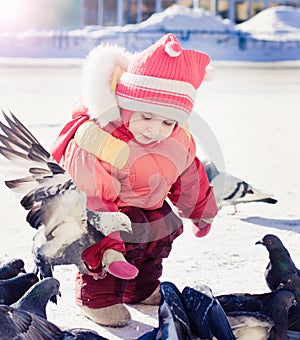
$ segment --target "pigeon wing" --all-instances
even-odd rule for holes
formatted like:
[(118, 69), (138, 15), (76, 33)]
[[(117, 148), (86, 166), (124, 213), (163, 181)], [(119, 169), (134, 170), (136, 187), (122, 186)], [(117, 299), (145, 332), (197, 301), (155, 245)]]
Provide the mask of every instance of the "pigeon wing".
[(211, 339), (214, 334), (218, 339), (231, 340), (235, 339), (226, 315), (223, 309), (212, 294), (212, 293), (209, 287), (205, 285), (201, 285), (197, 290), (189, 287), (185, 287), (182, 292), (182, 296), (186, 310), (190, 319), (193, 332), (199, 337)]
[(0, 322), (1, 334), (4, 336), (3, 339), (22, 339), (26, 340), (39, 339), (51, 340), (52, 339), (61, 339), (61, 330), (56, 326), (48, 321), (33, 314), (4, 305), (0, 305)]
[(176, 332), (180, 334), (181, 332), (187, 339), (191, 339), (192, 337), (190, 330), (190, 325), (188, 317), (181, 299), (181, 294), (178, 289), (173, 283), (169, 282), (163, 282), (160, 284), (161, 300), (160, 310), (159, 314), (161, 319), (168, 309), (171, 313), (173, 319), (175, 319)]
[(0, 122), (1, 131), (6, 135), (0, 135), (0, 140), (4, 146), (0, 146), (0, 153), (9, 160), (22, 168), (27, 170), (27, 176), (13, 180), (4, 181), (6, 185), (15, 192), (20, 195), (26, 193), (21, 200), (21, 205), (29, 212), (27, 216), (27, 221), (33, 228), (38, 229), (43, 225), (46, 239), (53, 237), (58, 228), (65, 223), (72, 222), (74, 226), (71, 234), (77, 238), (79, 235), (75, 233), (86, 225), (86, 195), (82, 192), (78, 191), (74, 182), (70, 175), (62, 168), (61, 168), (30, 132), (12, 113), (12, 120), (3, 112), (4, 117), (8, 124), (7, 126)]

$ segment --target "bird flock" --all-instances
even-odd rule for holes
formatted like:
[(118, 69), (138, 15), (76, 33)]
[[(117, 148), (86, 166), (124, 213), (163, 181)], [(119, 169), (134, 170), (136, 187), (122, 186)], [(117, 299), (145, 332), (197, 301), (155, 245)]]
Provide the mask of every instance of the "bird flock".
[[(140, 337), (136, 340), (183, 340), (202, 339), (235, 340), (300, 340), (300, 274), (287, 249), (276, 235), (268, 234), (255, 244), (265, 246), (269, 254), (269, 260), (264, 275), (270, 291), (262, 294), (255, 294), (245, 293), (214, 296), (211, 288), (200, 282), (196, 289), (186, 286), (181, 293), (174, 283), (165, 281), (160, 284), (161, 299), (158, 311), (158, 326)], [(35, 273), (26, 273), (22, 259), (13, 259), (0, 265), (0, 339), (106, 339), (92, 330), (81, 328), (63, 329), (47, 320), (46, 308), (47, 304), (54, 296), (61, 295), (59, 281), (53, 277), (43, 278), (41, 281)]]
[(209, 339), (230, 340), (234, 339), (249, 340), (300, 340), (300, 281), (299, 272), (290, 256), (288, 251), (276, 235), (268, 234), (255, 243), (265, 245), (269, 253), (269, 261), (265, 273), (265, 278), (270, 291), (262, 294), (253, 294), (245, 293), (214, 296), (210, 288), (204, 284), (199, 283), (197, 290), (186, 286), (181, 293), (172, 282), (162, 282), (160, 286), (161, 298), (158, 314), (159, 326), (138, 339), (140, 340), (173, 339), (177, 340), (184, 339)]
[[(6, 185), (19, 195), (21, 204), (28, 212), (26, 220), (37, 231), (33, 239), (32, 254), (36, 267), (34, 272), (26, 273), (23, 259), (12, 259), (0, 265), (0, 339), (106, 339), (94, 331), (80, 328), (74, 329), (63, 329), (47, 320), (46, 306), (49, 300), (57, 304), (57, 295), (60, 296), (59, 281), (53, 277), (54, 266), (61, 265), (75, 264), (81, 272), (92, 274), (82, 260), (80, 255), (84, 249), (116, 230), (126, 233), (132, 232), (130, 222), (126, 215), (119, 213), (114, 214), (91, 211), (86, 208), (86, 195), (79, 191), (70, 175), (61, 168), (24, 125), (12, 113), (10, 118), (3, 112), (6, 124), (0, 122), (0, 143), (0, 153), (11, 162), (25, 170), (25, 177), (5, 181)], [(270, 291), (263, 294), (230, 294), (214, 296), (210, 288), (204, 284), (199, 284), (198, 288), (185, 287), (181, 293), (173, 282), (162, 282), (160, 286), (161, 299), (158, 311), (158, 326), (140, 337), (136, 340), (159, 339), (166, 340), (207, 339), (232, 340), (230, 339), (253, 340), (267, 339), (272, 340), (300, 340), (300, 303), (300, 273), (280, 239), (275, 235), (267, 234), (255, 244), (265, 246), (269, 254), (269, 261), (265, 273), (265, 278)], [(204, 163), (210, 183), (227, 180), (226, 195), (222, 195), (222, 204), (235, 206), (240, 203), (258, 201), (270, 203), (277, 203), (271, 196), (262, 194), (247, 183), (231, 175), (219, 172), (213, 163), (208, 164)]]
[[(20, 339), (29, 340), (76, 339), (104, 340), (106, 339), (95, 332), (91, 330), (82, 328), (62, 329), (47, 320), (46, 307), (48, 302), (54, 296), (61, 296), (60, 289), (60, 282), (51, 276), (40, 281), (38, 277), (35, 273), (26, 273), (24, 267), (24, 262), (20, 259), (13, 259), (1, 264), (0, 269), (0, 339), (5, 340)], [(22, 266), (17, 265), (22, 263)]]

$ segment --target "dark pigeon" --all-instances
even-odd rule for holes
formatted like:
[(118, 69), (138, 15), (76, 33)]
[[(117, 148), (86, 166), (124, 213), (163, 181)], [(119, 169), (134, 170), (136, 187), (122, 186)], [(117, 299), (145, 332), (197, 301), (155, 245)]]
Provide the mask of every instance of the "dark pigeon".
[(24, 268), (25, 265), (23, 260), (21, 259), (16, 258), (8, 261), (6, 261), (0, 264), (0, 280), (4, 279), (8, 279), (16, 276), (20, 273), (22, 272), (24, 273), (26, 272)]
[(287, 274), (294, 274), (299, 275), (300, 273), (293, 261), (288, 251), (280, 240), (276, 235), (268, 234), (263, 237), (263, 239), (256, 242), (255, 244), (260, 244), (265, 246), (269, 253), (269, 262), (266, 268), (265, 272), (265, 276), (268, 287), (273, 291), (277, 289), (282, 280), (283, 276)]
[(211, 289), (207, 286), (203, 284), (197, 290), (189, 287), (185, 287), (182, 292), (182, 301), (190, 322), (192, 332), (197, 336), (206, 339), (212, 339), (213, 337), (224, 340), (232, 340), (236, 339), (234, 335), (227, 317), (223, 309), (217, 299), (213, 295)]
[(177, 287), (173, 283), (169, 282), (162, 282), (160, 285), (160, 289), (161, 299), (158, 314), (159, 322), (159, 326), (151, 331), (145, 334), (138, 338), (138, 340), (153, 340), (158, 339), (165, 340), (169, 339), (176, 340), (187, 340), (192, 339), (192, 336), (190, 328), (189, 320), (184, 307), (181, 300), (181, 294)]
[[(272, 327), (276, 324), (277, 320), (272, 314), (272, 311), (277, 309), (273, 307), (277, 305), (284, 306), (280, 299), (280, 295), (276, 297), (278, 290), (270, 293), (256, 294), (242, 293), (236, 294), (232, 294), (217, 296), (217, 298), (228, 316), (235, 335), (242, 334), (249, 334), (250, 330), (252, 332), (256, 331), (261, 333), (265, 332), (265, 338), (269, 338)], [(300, 310), (299, 305), (292, 305), (288, 312), (288, 331), (294, 332), (295, 335), (298, 332), (298, 340), (300, 340)], [(290, 297), (292, 301), (296, 295), (293, 294)], [(281, 288), (287, 290), (282, 283)], [(287, 317), (282, 309), (283, 316)], [(272, 321), (267, 321), (270, 316)], [(285, 293), (287, 297), (289, 297), (288, 293)]]
[(86, 194), (78, 190), (72, 177), (61, 167), (57, 163), (25, 126), (11, 113), (11, 119), (3, 112), (7, 125), (0, 122), (0, 127), (3, 133), (0, 137), (0, 153), (13, 164), (23, 168), (26, 177), (5, 181), (5, 184), (16, 193), (20, 195), (20, 202), (24, 209), (29, 211), (26, 219), (30, 226), (37, 230), (34, 238), (32, 251), (34, 260), (41, 277), (52, 277), (53, 266), (75, 264), (81, 273), (90, 274), (89, 270), (84, 263), (81, 257), (83, 250), (99, 241), (112, 232), (117, 231), (132, 232), (130, 219), (124, 214), (120, 212), (97, 212), (86, 209)]
[(34, 284), (18, 301), (11, 305), (11, 306), (15, 308), (24, 310), (35, 314), (46, 319), (47, 319), (46, 308), (47, 304), (51, 297), (58, 295), (61, 296), (61, 294), (59, 290), (60, 284), (58, 280), (54, 278), (45, 278), (45, 279)]
[(32, 287), (35, 283), (39, 281), (37, 275), (33, 273), (26, 273), (24, 274), (22, 273), (17, 276), (9, 279), (4, 280), (0, 280), (0, 304), (10, 305), (14, 303), (20, 299), (30, 287)]
[(203, 160), (202, 162), (205, 168), (209, 181), (213, 186), (215, 195), (217, 202), (220, 202), (221, 207), (230, 205), (234, 206), (234, 210), (236, 214), (236, 205), (243, 203), (258, 202), (262, 202), (266, 203), (273, 204), (277, 203), (277, 200), (273, 198), (273, 195), (264, 192), (254, 187), (246, 181), (231, 174), (226, 172), (219, 171), (215, 164), (212, 162), (207, 160)]
[(292, 331), (299, 332), (299, 340), (300, 338), (300, 278), (298, 275), (292, 274), (285, 274), (287, 275), (283, 276), (282, 281), (279, 286), (279, 289), (289, 290), (289, 291), (293, 292), (296, 298), (298, 304), (297, 305), (290, 308), (289, 313), (289, 325), (288, 329)]
[(278, 287), (279, 289), (283, 289), (292, 291), (295, 295), (297, 301), (300, 306), (300, 277), (296, 274), (292, 274), (288, 273), (284, 275), (283, 275), (280, 283)]
[(10, 306), (0, 305), (0, 340), (6, 340), (11, 339), (34, 340), (38, 339), (43, 340), (49, 340), (62, 339), (69, 340), (73, 339), (82, 340), (84, 339), (89, 340), (109, 340), (100, 336), (96, 332), (85, 329), (79, 329), (63, 330), (47, 320), (33, 313), (28, 312), (24, 310), (14, 308)]
[(274, 327), (272, 327), (269, 338), (269, 340), (281, 340), (287, 338), (288, 326), (288, 316), (289, 310), (292, 306), (296, 306), (296, 302), (295, 295), (291, 291), (285, 290), (278, 290), (266, 308), (264, 308), (262, 312), (272, 318), (274, 322)]

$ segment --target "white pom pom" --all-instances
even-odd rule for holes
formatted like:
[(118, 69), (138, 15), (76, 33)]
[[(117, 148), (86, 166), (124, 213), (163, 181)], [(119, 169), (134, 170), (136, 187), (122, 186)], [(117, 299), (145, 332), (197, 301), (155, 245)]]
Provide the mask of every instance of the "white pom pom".
[(181, 53), (181, 47), (174, 41), (170, 41), (166, 43), (165, 48), (165, 52), (171, 57), (176, 57), (180, 55)]
[(206, 68), (206, 70), (204, 78), (205, 81), (210, 81), (214, 79), (216, 74), (216, 68), (212, 66), (208, 65)]

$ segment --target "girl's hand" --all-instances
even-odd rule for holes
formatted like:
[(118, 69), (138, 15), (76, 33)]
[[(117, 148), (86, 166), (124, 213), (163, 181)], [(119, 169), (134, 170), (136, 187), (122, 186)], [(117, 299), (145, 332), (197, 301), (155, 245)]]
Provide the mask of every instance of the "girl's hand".
[(211, 228), (211, 224), (213, 220), (213, 218), (208, 218), (204, 219), (192, 220), (193, 224), (193, 232), (196, 237), (203, 237), (207, 235), (210, 232)]

